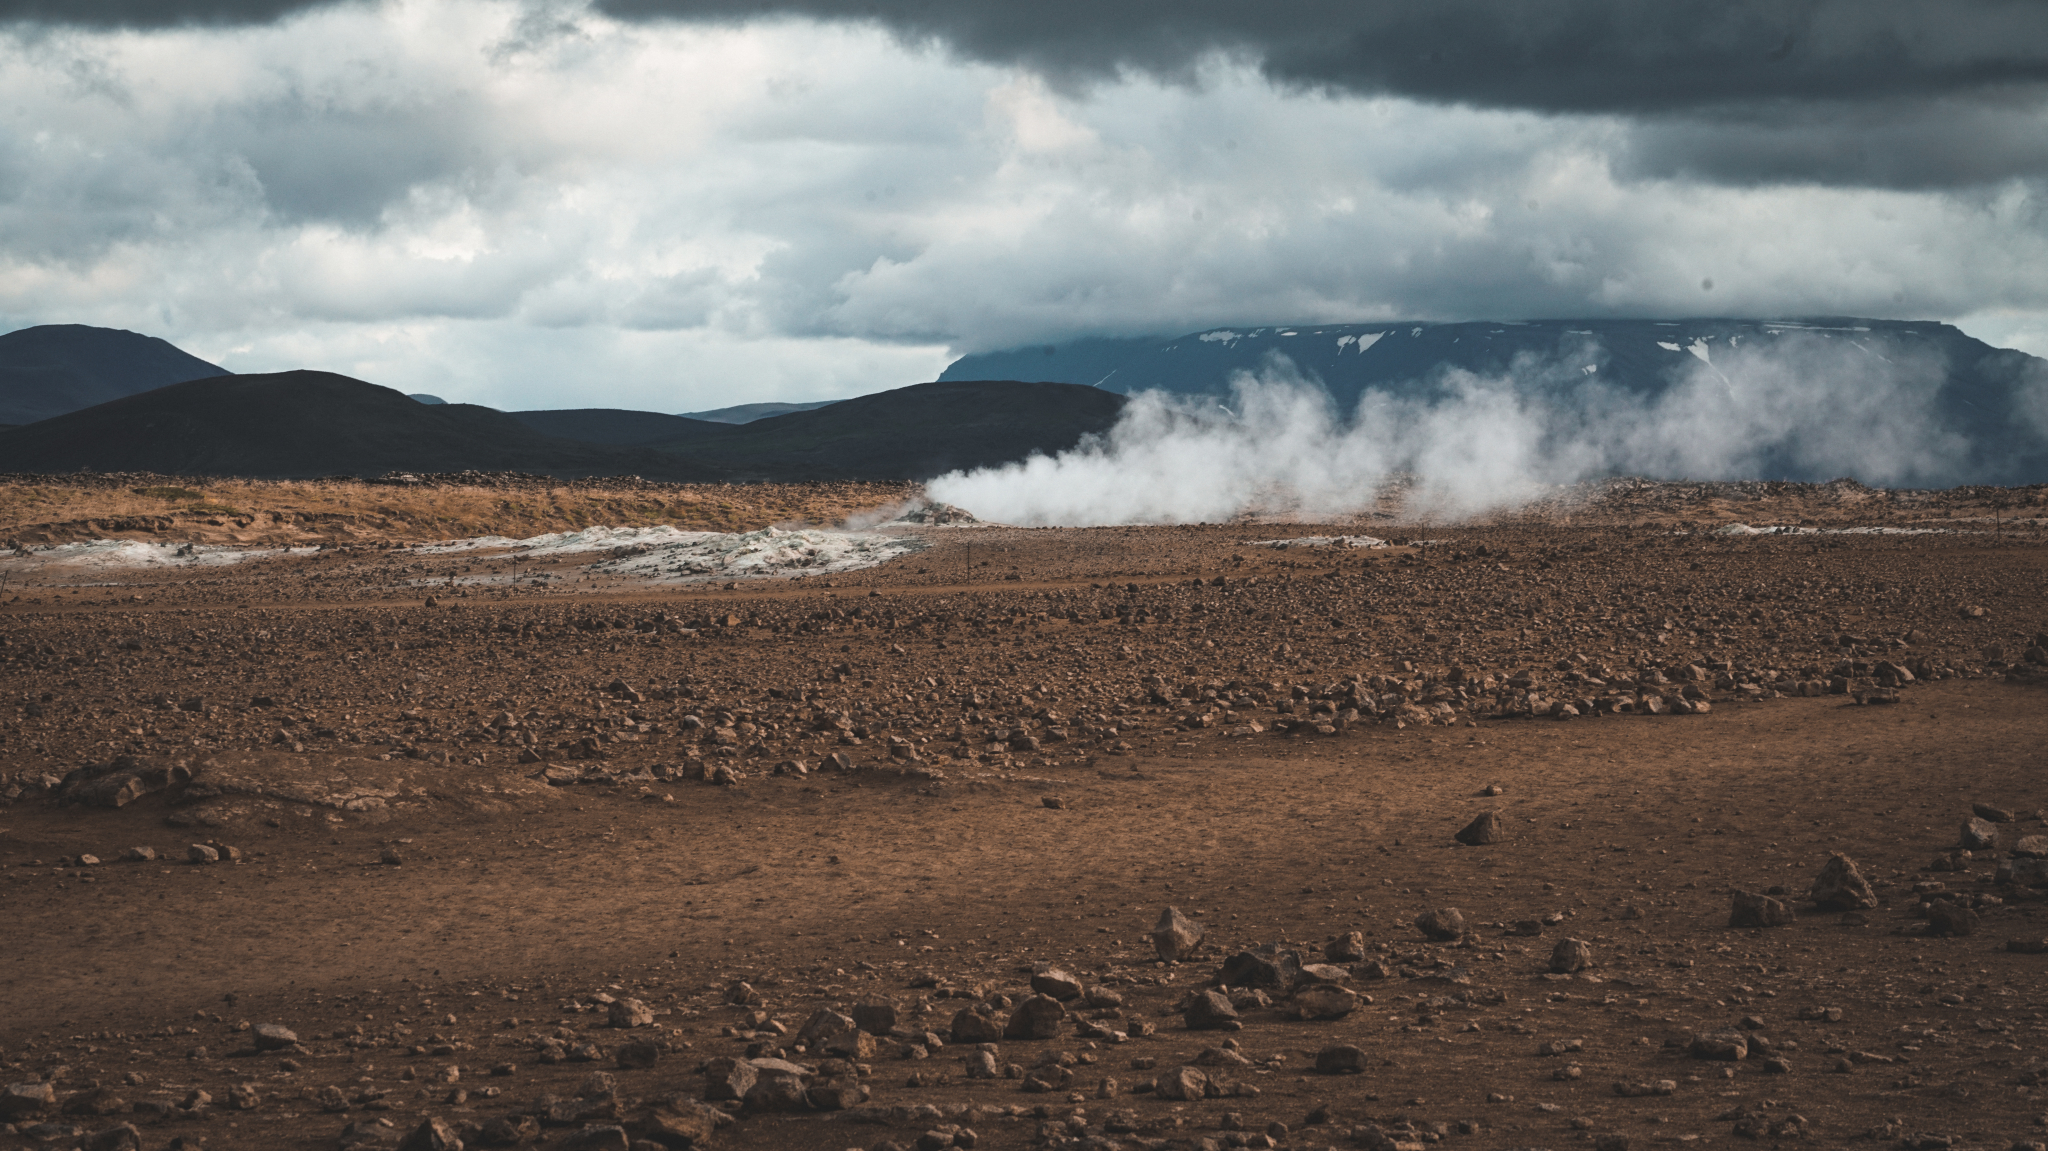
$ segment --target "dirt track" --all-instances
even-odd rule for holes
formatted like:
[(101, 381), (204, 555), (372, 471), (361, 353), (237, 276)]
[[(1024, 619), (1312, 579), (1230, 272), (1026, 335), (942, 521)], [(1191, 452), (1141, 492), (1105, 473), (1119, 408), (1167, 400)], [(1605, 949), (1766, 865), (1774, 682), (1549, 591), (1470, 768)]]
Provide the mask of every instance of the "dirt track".
[[(1801, 1116), (1815, 1146), (1928, 1132), (1987, 1147), (2038, 1137), (2048, 956), (2006, 952), (2007, 940), (2048, 938), (2036, 891), (1992, 883), (1993, 859), (2040, 828), (2048, 704), (2024, 654), (2048, 624), (2038, 541), (1950, 536), (1743, 540), (1530, 526), (1436, 531), (1445, 542), (1371, 552), (1248, 549), (1249, 528), (939, 534), (931, 550), (822, 586), (568, 595), (474, 588), (430, 608), (376, 567), (344, 557), (171, 575), (75, 595), (47, 588), (0, 613), (9, 700), (0, 763), (22, 793), (0, 816), (0, 902), (9, 920), (0, 1075), (121, 1113), (40, 1117), (89, 1132), (132, 1120), (151, 1149), (182, 1135), (217, 1149), (334, 1146), (345, 1124), (385, 1116), (395, 1139), (427, 1116), (478, 1124), (613, 1073), (626, 1120), (669, 1092), (702, 1093), (704, 1059), (794, 1049), (724, 1000), (742, 979), (792, 1034), (821, 1006), (893, 1000), (902, 1025), (846, 1077), (872, 1096), (851, 1110), (743, 1115), (709, 1146), (865, 1149), (964, 1122), (986, 1148), (1105, 1138), (1124, 1146), (1373, 1145), (1376, 1138), (1488, 1148), (1728, 1138)], [(1043, 962), (1121, 995), (1122, 1006), (1076, 1013), (1130, 1038), (1002, 1041), (998, 1061), (1032, 1068), (1047, 1051), (1075, 1056), (1055, 1090), (966, 1077), (961, 1043), (901, 1054), (973, 1002), (1021, 1006)], [(1310, 962), (1348, 930), (1364, 936), (1347, 982), (1370, 1001), (1333, 1022), (1247, 1004), (1236, 1033), (1185, 1031), (1177, 1005), (1237, 949), (1286, 942)], [(41, 779), (122, 754), (198, 767), (197, 778), (113, 808), (52, 802)], [(1833, 851), (1853, 856), (1883, 902), (1854, 920), (1797, 899)], [(1704, 715), (1541, 717), (1552, 701), (1679, 698), (1687, 681), (1712, 705)], [(1789, 1069), (1689, 1057), (1686, 1043), (1749, 1018)], [(1927, 871), (1980, 801), (2020, 815), (1959, 873)], [(1980, 905), (1975, 935), (1928, 939), (1915, 885), (1934, 882)], [(1145, 933), (1168, 904), (1209, 925), (1198, 960), (1161, 966)], [(1779, 888), (1803, 915), (1786, 928), (1728, 929), (1730, 891)], [(1147, 1086), (1228, 1038), (1240, 1053), (1206, 1057), (1225, 1097), (1174, 1102)], [(304, 1051), (244, 1056), (243, 1022), (292, 1027)], [(654, 1028), (611, 1029), (596, 994), (645, 1000)], [(1413, 920), (1440, 906), (1463, 910), (1470, 934), (1432, 944)], [(1563, 937), (1586, 940), (1598, 965), (1572, 977), (1545, 974)], [(1364, 1050), (1363, 1075), (1314, 1074), (1316, 1052), (1343, 1043)], [(1503, 816), (1502, 842), (1465, 848), (1451, 836), (1484, 809)], [(600, 1062), (541, 1063), (547, 1036), (602, 1047)], [(1893, 704), (1871, 672), (1881, 663), (1922, 668)], [(236, 846), (242, 863), (187, 864), (187, 844)], [(655, 1036), (654, 1066), (618, 1068), (623, 1044)], [(1843, 694), (1793, 697), (1847, 662)], [(175, 1113), (194, 1087), (214, 1098), (206, 1119)], [(1614, 1085), (1663, 1081), (1672, 1094), (1625, 1098)], [(1403, 712), (1442, 691), (1450, 717)], [(165, 860), (120, 862), (130, 846), (153, 846)]]

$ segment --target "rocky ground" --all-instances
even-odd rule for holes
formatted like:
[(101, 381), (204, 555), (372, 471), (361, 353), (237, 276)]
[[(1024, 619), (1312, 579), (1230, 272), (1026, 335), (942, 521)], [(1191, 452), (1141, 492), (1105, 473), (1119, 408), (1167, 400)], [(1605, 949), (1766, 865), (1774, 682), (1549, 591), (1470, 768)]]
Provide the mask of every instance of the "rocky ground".
[[(430, 554), (365, 540), (226, 566), (24, 573), (0, 598), (0, 902), (8, 921), (0, 957), (0, 1147), (734, 1147), (1619, 1147), (1738, 1140), (2002, 1147), (2048, 1138), (2048, 859), (2041, 770), (2048, 741), (2048, 554), (2026, 492), (1950, 497), (1935, 533), (1726, 534), (1725, 525), (1898, 529), (1901, 520), (1805, 489), (1714, 505), (1674, 488), (1481, 525), (1281, 524), (1039, 531), (983, 526), (914, 529), (927, 546), (880, 567), (828, 577), (647, 587), (573, 556), (514, 573), (508, 552)], [(1393, 547), (1289, 542), (1370, 531)]]

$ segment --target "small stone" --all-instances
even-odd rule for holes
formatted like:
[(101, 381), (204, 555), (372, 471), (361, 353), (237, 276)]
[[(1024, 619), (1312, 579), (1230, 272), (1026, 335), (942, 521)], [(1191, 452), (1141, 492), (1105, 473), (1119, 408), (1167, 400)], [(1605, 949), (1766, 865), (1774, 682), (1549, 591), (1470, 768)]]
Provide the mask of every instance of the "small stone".
[(23, 1082), (8, 1085), (0, 1089), (0, 1121), (35, 1116), (54, 1109), (56, 1102), (55, 1088), (48, 1082)]
[(1213, 990), (1201, 990), (1191, 996), (1183, 1013), (1184, 1025), (1190, 1031), (1226, 1030), (1235, 1029), (1239, 1024), (1238, 1013), (1227, 997)]
[(80, 1151), (142, 1151), (142, 1139), (140, 1130), (127, 1122), (87, 1135), (79, 1145)]
[(1301, 1018), (1311, 1020), (1328, 1020), (1342, 1018), (1357, 1009), (1361, 998), (1348, 988), (1326, 983), (1307, 986), (1296, 992), (1292, 1002)]
[(972, 1045), (998, 1042), (1003, 1036), (1003, 1021), (998, 1017), (986, 1016), (971, 1008), (965, 1008), (956, 1013), (950, 1022), (949, 1035), (950, 1042), (961, 1045)]
[(1427, 938), (1438, 941), (1455, 941), (1465, 935), (1465, 921), (1461, 912), (1454, 908), (1441, 908), (1424, 912), (1416, 917), (1414, 924)]
[(387, 866), (399, 866), (403, 864), (404, 860), (400, 852), (394, 847), (385, 847), (380, 854), (380, 863)]
[(1158, 959), (1167, 962), (1180, 962), (1193, 956), (1199, 948), (1205, 935), (1205, 928), (1199, 923), (1185, 916), (1173, 907), (1167, 907), (1162, 912), (1151, 934)]
[(1972, 811), (1976, 816), (1994, 823), (2016, 822), (2018, 816), (2012, 811), (1989, 804), (1980, 802), (1972, 804)]
[(1081, 981), (1062, 969), (1046, 965), (1039, 965), (1030, 979), (1031, 990), (1062, 1002), (1066, 1002), (1081, 998), (1085, 990)]
[(855, 1004), (850, 1013), (855, 1025), (861, 1030), (874, 1035), (889, 1035), (898, 1024), (899, 1013), (895, 1004), (884, 1001), (868, 1001)]
[(1497, 797), (1504, 794), (1506, 789), (1501, 785), (1497, 783), (1490, 783), (1480, 790), (1479, 795), (1486, 797)]
[(2025, 954), (2048, 954), (2048, 938), (2040, 937), (2010, 938), (2005, 945), (2005, 950), (2010, 953)]
[(1316, 1054), (1315, 1069), (1319, 1074), (1331, 1075), (1344, 1074), (1362, 1074), (1366, 1069), (1366, 1053), (1357, 1046), (1340, 1044), (1323, 1048)]
[(463, 1143), (453, 1125), (437, 1117), (427, 1117), (397, 1145), (397, 1151), (462, 1151)]
[(1732, 928), (1764, 928), (1788, 925), (1794, 921), (1793, 913), (1786, 904), (1773, 897), (1749, 892), (1737, 891), (1731, 894), (1731, 909), (1728, 926)]
[(1746, 1058), (1749, 1051), (1749, 1039), (1740, 1032), (1731, 1031), (1697, 1035), (1687, 1049), (1694, 1059), (1722, 1061), (1738, 1061)]
[(1974, 934), (1980, 919), (1974, 911), (1957, 903), (1941, 900), (1928, 906), (1928, 932), (1930, 936), (1945, 937), (1961, 937)]
[(616, 1064), (620, 1069), (642, 1069), (653, 1066), (658, 1062), (662, 1052), (661, 1046), (654, 1041), (642, 1039), (626, 1043), (618, 1048), (614, 1056)]
[(1990, 821), (1977, 816), (1964, 821), (1961, 826), (1959, 837), (1959, 846), (1966, 850), (1983, 850), (1995, 847), (1997, 838), (1995, 825)]
[(2030, 859), (2048, 859), (2048, 836), (2038, 835), (2019, 837), (2010, 850), (2010, 854), (2016, 857)]
[(154, 861), (159, 857), (154, 848), (143, 846), (135, 846), (124, 850), (121, 857), (124, 861), (137, 862), (149, 862)]
[(214, 847), (204, 844), (190, 844), (187, 850), (188, 861), (195, 864), (214, 864), (219, 862), (220, 854)]
[(1677, 1085), (1675, 1081), (1666, 1079), (1653, 1081), (1617, 1082), (1613, 1085), (1613, 1091), (1618, 1096), (1628, 1098), (1658, 1097), (1674, 1095)]
[(1496, 812), (1488, 811), (1480, 814), (1455, 834), (1454, 838), (1460, 843), (1471, 846), (1491, 845), (1499, 841), (1502, 836), (1501, 822)]
[(265, 1052), (285, 1049), (295, 1046), (299, 1041), (296, 1033), (280, 1024), (266, 1023), (256, 1025), (250, 1030), (256, 1050)]
[(1049, 809), (1058, 810), (1065, 808), (1064, 802), (1061, 798), (1049, 796), (1045, 796), (1041, 798), (1042, 807)]
[(1284, 991), (1292, 987), (1299, 979), (1302, 966), (1298, 952), (1271, 943), (1256, 948), (1235, 953), (1226, 958), (1217, 975), (1217, 982), (1224, 986), (1263, 988)]
[(1549, 969), (1552, 973), (1571, 974), (1595, 966), (1592, 949), (1586, 942), (1572, 938), (1565, 938), (1558, 941), (1550, 958)]
[(1363, 933), (1356, 931), (1351, 931), (1338, 936), (1329, 942), (1325, 948), (1325, 959), (1331, 963), (1352, 963), (1364, 961), (1366, 955)]
[(1154, 1093), (1157, 1098), (1178, 1101), (1199, 1101), (1206, 1096), (1210, 1083), (1207, 1075), (1199, 1069), (1191, 1066), (1183, 1066), (1159, 1076), (1155, 1084)]
[(608, 1008), (608, 1020), (611, 1027), (621, 1029), (627, 1029), (651, 1026), (655, 1018), (652, 1009), (644, 1002), (636, 998), (620, 998), (612, 1002)]

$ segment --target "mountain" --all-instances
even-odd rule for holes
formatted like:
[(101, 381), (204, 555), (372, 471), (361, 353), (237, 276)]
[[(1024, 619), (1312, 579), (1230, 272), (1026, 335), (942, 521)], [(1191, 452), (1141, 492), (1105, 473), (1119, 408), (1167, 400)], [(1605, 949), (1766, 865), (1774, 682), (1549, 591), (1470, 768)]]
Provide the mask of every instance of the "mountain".
[(1024, 459), (1034, 452), (1052, 454), (1074, 446), (1085, 434), (1105, 432), (1114, 424), (1126, 401), (1122, 395), (1073, 384), (954, 380), (920, 384), (837, 402), (822, 408), (756, 420), (713, 442), (679, 441), (647, 445), (691, 452), (747, 478), (788, 480), (867, 479), (925, 479), (951, 471)]
[(0, 335), (0, 425), (30, 423), (174, 383), (226, 374), (224, 369), (187, 354), (165, 340), (122, 330), (79, 325), (42, 325)]
[(818, 401), (802, 403), (768, 402), (743, 404), (701, 412), (681, 413), (685, 417), (702, 421), (738, 425), (773, 416), (812, 410), (828, 406), (839, 401)]
[(530, 471), (567, 477), (630, 474), (675, 481), (723, 480), (725, 471), (672, 453), (612, 449), (543, 436), (508, 414), (468, 404), (425, 405), (395, 390), (331, 373), (304, 370), (270, 374), (228, 375), (180, 383), (0, 433), (0, 455), (10, 470), (27, 472), (124, 471), (279, 478), (312, 478), (329, 475), (377, 476), (390, 471), (444, 472), (468, 470)]
[[(181, 383), (0, 432), (0, 457), (9, 471), (55, 473), (85, 471), (298, 478), (395, 472), (518, 471), (569, 477), (622, 475), (681, 482), (743, 480), (924, 479), (958, 468), (1006, 462), (1070, 447), (1086, 434), (1108, 430), (1127, 400), (1115, 394), (1073, 385), (978, 381), (922, 384), (736, 426), (652, 413), (599, 409), (507, 413), (469, 404), (423, 404), (395, 390), (327, 372), (296, 371), (270, 374), (228, 375)], [(652, 432), (654, 443), (618, 441)]]
[[(941, 373), (940, 381), (998, 377), (1087, 384), (1125, 394), (1154, 389), (1183, 394), (1227, 396), (1238, 374), (1291, 370), (1323, 385), (1341, 412), (1351, 412), (1366, 391), (1423, 400), (1441, 395), (1445, 375), (1454, 369), (1509, 381), (1524, 395), (1585, 399), (1594, 385), (1653, 400), (1702, 372), (1717, 374), (1729, 363), (1785, 351), (1782, 387), (1811, 388), (1818, 404), (1843, 390), (1902, 380), (1905, 392), (1928, 401), (1933, 421), (1970, 445), (1934, 482), (2031, 483), (2048, 479), (2048, 430), (2035, 408), (2048, 412), (2048, 360), (1988, 345), (1945, 323), (1823, 317), (1787, 320), (1719, 319), (1346, 324), (1216, 328), (1175, 337), (1090, 338), (964, 356)], [(1803, 475), (1789, 459), (1766, 462), (1770, 477), (1823, 480), (1833, 476)]]
[(408, 393), (408, 398), (420, 403), (432, 405), (440, 405), (448, 403), (445, 399), (428, 393)]
[(675, 444), (712, 440), (728, 435), (732, 430), (731, 424), (652, 412), (602, 408), (510, 412), (510, 416), (543, 435), (609, 446), (629, 446), (660, 442)]

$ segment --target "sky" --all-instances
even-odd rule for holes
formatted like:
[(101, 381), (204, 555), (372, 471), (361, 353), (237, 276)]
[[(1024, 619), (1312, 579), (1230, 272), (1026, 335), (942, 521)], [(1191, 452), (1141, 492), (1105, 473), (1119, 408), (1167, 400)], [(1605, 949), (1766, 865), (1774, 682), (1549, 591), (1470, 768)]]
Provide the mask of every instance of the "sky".
[(929, 379), (965, 352), (1097, 335), (1176, 334), (1222, 325), (1526, 318), (1845, 315), (1946, 320), (1989, 342), (2048, 356), (2048, 6), (2031, 0), (1671, 0), (1411, 0), (1279, 3), (938, 0), (382, 0), (0, 0), (0, 331), (41, 323), (89, 323), (155, 334), (237, 372), (314, 367), (499, 408), (607, 406), (683, 412), (752, 401), (835, 399)]

